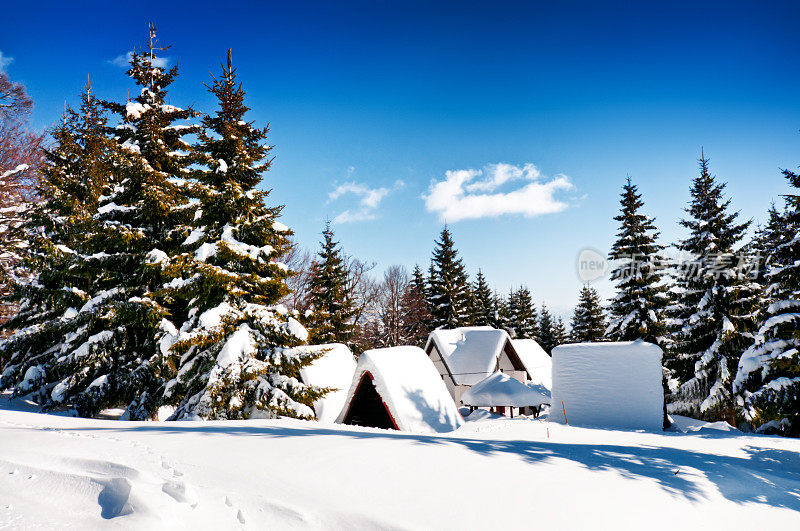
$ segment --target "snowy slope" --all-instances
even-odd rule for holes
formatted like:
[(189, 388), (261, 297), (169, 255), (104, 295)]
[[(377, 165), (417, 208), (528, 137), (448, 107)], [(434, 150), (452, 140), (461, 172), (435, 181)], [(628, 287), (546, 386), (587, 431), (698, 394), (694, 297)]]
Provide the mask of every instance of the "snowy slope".
[(522, 419), (499, 419), (470, 422), (451, 434), (426, 435), (289, 420), (264, 420), (225, 422), (128, 422), (79, 419), (0, 410), (0, 528), (157, 529), (531, 529), (796, 529), (800, 520), (800, 441), (766, 436), (745, 436), (733, 431), (702, 429), (690, 421), (682, 423), (690, 432), (645, 433), (587, 429)]

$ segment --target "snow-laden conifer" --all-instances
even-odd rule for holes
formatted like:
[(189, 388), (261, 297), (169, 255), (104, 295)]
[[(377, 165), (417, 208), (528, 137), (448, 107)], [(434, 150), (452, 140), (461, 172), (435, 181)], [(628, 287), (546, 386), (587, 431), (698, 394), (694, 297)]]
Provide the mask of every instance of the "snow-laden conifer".
[(679, 244), (679, 249), (688, 255), (677, 273), (677, 300), (673, 310), (675, 331), (668, 361), (669, 367), (680, 385), (671, 398), (668, 411), (713, 420), (725, 419), (735, 423), (736, 417), (733, 396), (733, 381), (741, 354), (752, 343), (760, 288), (749, 276), (749, 258), (745, 252), (737, 252), (737, 247), (750, 222), (736, 223), (737, 213), (728, 213), (730, 202), (723, 197), (724, 187), (709, 172), (708, 160), (703, 156), (700, 160), (700, 175), (692, 182), (690, 206), (686, 209), (690, 217), (680, 223), (690, 231), (690, 236)]
[(664, 311), (667, 304), (666, 288), (659, 272), (663, 247), (657, 243), (658, 234), (653, 219), (643, 215), (640, 211), (644, 204), (636, 186), (628, 178), (621, 194), (621, 205), (620, 214), (613, 218), (621, 224), (616, 240), (608, 257), (620, 264), (611, 272), (611, 279), (616, 281), (617, 294), (611, 301), (609, 307), (609, 324), (605, 333), (607, 339), (614, 341), (630, 341), (638, 339), (665, 346), (667, 341), (667, 332)]
[(581, 290), (578, 304), (575, 308), (571, 325), (571, 342), (594, 342), (603, 340), (606, 327), (605, 318), (601, 304), (599, 295), (595, 289), (585, 284)]
[(442, 328), (449, 329), (468, 325), (470, 320), (470, 289), (463, 262), (459, 256), (450, 232), (448, 228), (444, 227), (434, 249), (431, 266), (429, 299), (433, 321), (433, 328), (437, 329)]
[(800, 195), (796, 192), (800, 185), (800, 175), (784, 169), (784, 175), (795, 192), (785, 195), (786, 209), (780, 214), (773, 206), (769, 213), (769, 222), (759, 235), (760, 243), (756, 248), (764, 253), (766, 287), (759, 329), (754, 342), (741, 356), (734, 384), (738, 404), (747, 420), (757, 427), (797, 436), (800, 432), (800, 303)]
[(307, 340), (307, 331), (279, 302), (288, 292), (285, 279), (292, 273), (279, 260), (289, 246), (290, 229), (278, 221), (282, 206), (266, 206), (268, 192), (257, 189), (271, 163), (267, 138), (268, 128), (259, 129), (246, 120), (245, 93), (237, 79), (229, 51), (227, 63), (208, 89), (217, 98), (218, 108), (215, 113), (204, 117), (195, 152), (201, 168), (191, 172), (198, 178), (193, 193), (200, 199), (192, 230), (180, 243), (182, 252), (161, 265), (175, 277), (163, 289), (164, 298), (185, 302), (186, 316), (178, 331), (173, 331), (170, 360), (176, 374), (166, 385), (165, 401), (178, 406), (171, 419), (238, 419), (272, 415), (313, 418), (312, 403), (324, 393), (302, 382), (299, 371), (319, 356), (293, 349)]
[(315, 344), (340, 343), (351, 344), (357, 331), (355, 323), (356, 309), (351, 291), (346, 260), (339, 243), (334, 239), (334, 233), (330, 223), (326, 223), (320, 250), (312, 266), (309, 301), (312, 313), (308, 322), (311, 336), (311, 342)]

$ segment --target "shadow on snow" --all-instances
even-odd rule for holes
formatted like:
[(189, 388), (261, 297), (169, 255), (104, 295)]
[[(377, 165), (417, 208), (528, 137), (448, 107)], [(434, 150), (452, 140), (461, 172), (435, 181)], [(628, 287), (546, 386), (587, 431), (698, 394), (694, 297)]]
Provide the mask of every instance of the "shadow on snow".
[[(557, 459), (565, 459), (593, 471), (614, 471), (628, 479), (652, 479), (664, 490), (675, 496), (681, 496), (694, 501), (701, 501), (704, 496), (696, 470), (715, 486), (724, 497), (736, 503), (756, 503), (800, 511), (800, 452), (745, 446), (746, 457), (736, 457), (657, 446), (636, 446), (585, 444), (519, 440), (485, 440), (454, 436), (420, 435), (387, 430), (340, 430), (329, 428), (306, 428), (279, 426), (259, 426), (227, 425), (223, 423), (193, 424), (176, 423), (127, 426), (121, 429), (106, 427), (69, 428), (63, 431), (98, 431), (153, 432), (176, 435), (191, 434), (258, 436), (269, 438), (282, 438), (320, 436), (354, 439), (378, 439), (412, 441), (416, 444), (439, 446), (460, 446), (483, 456), (514, 454), (530, 464), (542, 463)], [(725, 438), (731, 436), (721, 434), (717, 437), (709, 434), (712, 438)], [(669, 437), (685, 435), (663, 434)]]

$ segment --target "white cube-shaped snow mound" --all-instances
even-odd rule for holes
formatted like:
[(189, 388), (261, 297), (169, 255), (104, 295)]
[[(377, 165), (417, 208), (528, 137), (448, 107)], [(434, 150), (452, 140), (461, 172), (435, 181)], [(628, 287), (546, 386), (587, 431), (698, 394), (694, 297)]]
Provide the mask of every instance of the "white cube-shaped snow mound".
[(663, 430), (662, 350), (656, 345), (642, 341), (608, 343), (582, 343), (557, 346), (552, 352), (552, 400), (549, 417), (551, 421), (573, 425), (656, 431)]

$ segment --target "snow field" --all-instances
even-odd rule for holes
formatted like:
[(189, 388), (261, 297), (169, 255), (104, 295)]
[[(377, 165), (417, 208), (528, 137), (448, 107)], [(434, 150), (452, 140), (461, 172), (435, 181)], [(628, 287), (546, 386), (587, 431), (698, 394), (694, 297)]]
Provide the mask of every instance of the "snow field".
[(454, 433), (429, 435), (292, 420), (193, 422), (124, 422), (71, 418), (14, 411), (0, 411), (0, 528), (54, 527), (136, 529), (530, 529), (532, 525), (548, 529), (731, 529), (796, 528), (800, 518), (800, 440), (751, 435), (678, 417), (679, 431), (661, 433), (589, 429), (526, 419), (487, 419), (468, 422)]

